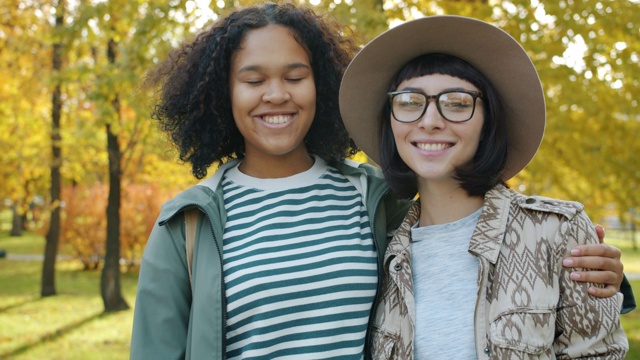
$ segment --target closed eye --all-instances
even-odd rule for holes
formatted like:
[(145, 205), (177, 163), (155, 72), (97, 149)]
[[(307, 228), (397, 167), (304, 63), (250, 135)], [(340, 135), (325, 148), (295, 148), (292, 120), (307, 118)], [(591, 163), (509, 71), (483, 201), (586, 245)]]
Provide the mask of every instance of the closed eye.
[(467, 109), (472, 106), (472, 103), (465, 101), (446, 101), (448, 102), (440, 103), (445, 107), (453, 110), (454, 109)]

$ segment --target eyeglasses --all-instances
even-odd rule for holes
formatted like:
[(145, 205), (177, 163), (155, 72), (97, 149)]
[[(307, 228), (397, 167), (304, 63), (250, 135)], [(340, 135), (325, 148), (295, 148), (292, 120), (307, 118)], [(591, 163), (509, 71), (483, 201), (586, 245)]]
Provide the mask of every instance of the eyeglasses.
[(388, 92), (392, 115), (398, 122), (409, 123), (414, 122), (422, 118), (426, 111), (430, 100), (432, 99), (436, 100), (436, 106), (441, 116), (446, 120), (453, 122), (464, 122), (470, 120), (475, 112), (476, 102), (476, 98), (482, 98), (482, 93), (478, 91), (462, 90), (454, 90), (444, 91), (436, 95), (428, 95), (420, 91), (412, 90), (402, 90), (404, 91)]

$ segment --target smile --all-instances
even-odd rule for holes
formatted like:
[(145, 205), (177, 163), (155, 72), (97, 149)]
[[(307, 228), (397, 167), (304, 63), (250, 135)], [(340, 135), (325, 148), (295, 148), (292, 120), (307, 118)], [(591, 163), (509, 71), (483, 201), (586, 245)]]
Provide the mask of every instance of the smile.
[(283, 124), (288, 122), (292, 119), (292, 115), (266, 115), (261, 118), (265, 121), (270, 124)]
[(427, 151), (439, 151), (443, 150), (452, 146), (451, 144), (447, 143), (416, 143), (415, 146), (422, 150)]

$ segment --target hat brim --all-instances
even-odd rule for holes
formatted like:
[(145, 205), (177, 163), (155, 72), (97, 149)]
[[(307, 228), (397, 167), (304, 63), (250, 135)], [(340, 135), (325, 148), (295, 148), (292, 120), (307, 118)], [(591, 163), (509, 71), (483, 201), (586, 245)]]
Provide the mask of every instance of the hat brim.
[(356, 143), (373, 162), (380, 163), (379, 143), (380, 139), (378, 117), (387, 100), (387, 91), (393, 76), (409, 61), (420, 55), (430, 53), (443, 53), (461, 58), (473, 65), (493, 84), (503, 102), (507, 118), (509, 143), (507, 163), (502, 177), (505, 181), (516, 175), (531, 161), (542, 141), (546, 117), (544, 96), (540, 80), (534, 65), (521, 45), (507, 33), (491, 24), (471, 18), (447, 15), (427, 17), (404, 23), (381, 34), (364, 47), (354, 58), (346, 70), (340, 87), (339, 106), (345, 126)]

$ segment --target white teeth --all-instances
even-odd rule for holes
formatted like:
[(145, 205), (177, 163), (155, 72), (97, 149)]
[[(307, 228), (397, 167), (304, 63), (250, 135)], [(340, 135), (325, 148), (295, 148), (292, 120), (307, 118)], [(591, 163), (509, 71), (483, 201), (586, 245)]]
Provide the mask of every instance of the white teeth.
[(290, 120), (290, 116), (280, 115), (276, 115), (274, 116), (265, 116), (263, 117), (264, 121), (265, 121), (270, 124), (282, 124), (287, 122)]
[(437, 151), (442, 150), (448, 147), (449, 147), (449, 145), (444, 143), (417, 143), (416, 145), (419, 149), (427, 151)]

